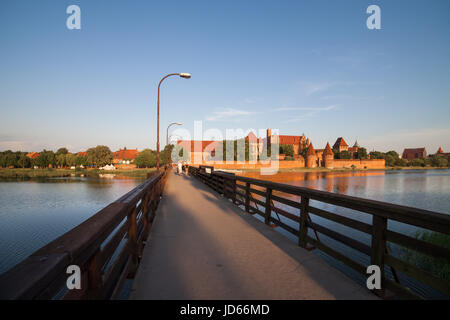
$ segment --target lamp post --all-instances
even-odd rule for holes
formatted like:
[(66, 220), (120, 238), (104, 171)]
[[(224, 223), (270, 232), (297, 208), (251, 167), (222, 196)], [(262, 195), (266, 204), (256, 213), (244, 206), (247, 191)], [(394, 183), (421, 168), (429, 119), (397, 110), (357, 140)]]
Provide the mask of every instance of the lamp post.
[[(169, 128), (173, 125), (182, 125), (182, 123), (178, 122), (174, 122), (168, 125), (170, 126), (167, 127), (166, 134), (166, 149), (168, 145), (168, 139), (169, 135), (168, 137)], [(168, 164), (169, 161), (169, 154), (167, 153), (166, 156), (166, 160)], [(167, 152), (167, 149), (166, 151)]]
[(182, 123), (178, 122), (174, 122), (168, 125), (170, 126), (167, 127), (166, 136), (166, 147), (168, 144), (168, 136), (169, 138), (168, 134), (169, 128), (173, 125), (182, 125)]
[(160, 81), (158, 85), (157, 107), (157, 169), (159, 172), (160, 160), (159, 153), (160, 149), (159, 140), (159, 113), (160, 107), (159, 109), (160, 99), (160, 88), (161, 84), (164, 80), (170, 76), (178, 75), (179, 76), (188, 79), (192, 76), (188, 73), (172, 73), (163, 77)]

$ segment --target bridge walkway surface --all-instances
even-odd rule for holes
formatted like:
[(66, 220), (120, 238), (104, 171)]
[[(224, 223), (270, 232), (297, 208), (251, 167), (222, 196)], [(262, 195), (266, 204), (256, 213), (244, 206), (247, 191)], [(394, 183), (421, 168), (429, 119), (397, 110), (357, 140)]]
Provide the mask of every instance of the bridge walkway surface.
[(369, 290), (357, 284), (342, 273), (241, 209), (192, 177), (180, 175), (171, 171), (143, 255), (141, 263), (131, 288), (130, 299), (294, 299), (378, 299)]

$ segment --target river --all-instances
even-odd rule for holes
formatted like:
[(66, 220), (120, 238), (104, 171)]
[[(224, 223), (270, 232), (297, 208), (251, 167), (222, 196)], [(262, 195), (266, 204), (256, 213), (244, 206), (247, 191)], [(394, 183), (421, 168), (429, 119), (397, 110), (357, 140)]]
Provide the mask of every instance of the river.
[(60, 236), (90, 217), (98, 211), (135, 187), (142, 182), (142, 179), (126, 178), (121, 178), (111, 175), (104, 175), (103, 178), (86, 177), (53, 178), (31, 179), (23, 181), (0, 180), (0, 273), (4, 272), (20, 262), (33, 252)]

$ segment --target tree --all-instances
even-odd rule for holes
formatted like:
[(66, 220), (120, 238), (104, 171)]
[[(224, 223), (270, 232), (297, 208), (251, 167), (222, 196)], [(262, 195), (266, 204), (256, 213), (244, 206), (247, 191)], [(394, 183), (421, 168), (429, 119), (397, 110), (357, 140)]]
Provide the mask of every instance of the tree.
[(44, 149), (42, 152), (40, 152), (39, 156), (35, 159), (34, 164), (39, 167), (44, 168), (51, 166), (55, 166), (56, 162), (55, 155), (53, 151), (48, 151)]
[(74, 154), (69, 153), (65, 155), (65, 162), (67, 166), (71, 167), (76, 165), (77, 156)]
[(385, 166), (389, 166), (391, 167), (395, 166), (396, 160), (392, 155), (387, 155), (385, 158)]
[(377, 151), (373, 151), (369, 153), (371, 159), (385, 159), (385, 155), (386, 156), (384, 153)]
[(285, 154), (286, 156), (293, 157), (294, 155), (294, 150), (293, 145), (291, 145), (281, 144), (279, 150), (279, 154)]
[(408, 161), (406, 159), (398, 158), (396, 159), (395, 160), (395, 166), (401, 166), (403, 167), (408, 165)]
[[(134, 163), (135, 163), (137, 167), (141, 168), (148, 167), (155, 167), (156, 165), (156, 154), (153, 150), (147, 149), (145, 149), (135, 158)], [(166, 159), (164, 158), (159, 158), (162, 159)]]
[(434, 155), (430, 157), (430, 162), (432, 166), (437, 167), (444, 167), (448, 166), (448, 161), (444, 156), (440, 155)]
[(390, 150), (392, 151), (388, 151), (385, 155), (387, 155), (385, 156), (390, 155), (396, 159), (400, 158), (398, 153), (396, 151)]
[(111, 164), (113, 159), (113, 154), (109, 148), (109, 147), (101, 145), (94, 147), (87, 150), (87, 161), (88, 163), (97, 167), (102, 167), (106, 165)]
[(65, 154), (63, 155), (68, 154), (68, 149), (64, 147), (60, 148), (59, 148), (56, 153), (56, 155)]
[(343, 151), (339, 152), (335, 152), (335, 154), (334, 158), (337, 159), (351, 159), (351, 153), (347, 151)]
[(62, 153), (57, 154), (55, 155), (56, 161), (57, 166), (61, 168), (66, 166), (66, 154)]
[(81, 156), (76, 156), (75, 163), (76, 166), (86, 166), (87, 164), (87, 158), (84, 156), (79, 155)]
[(358, 148), (357, 154), (357, 158), (360, 159), (366, 159), (367, 157), (367, 152), (366, 148), (365, 148), (361, 147), (363, 148)]
[(408, 166), (420, 166), (424, 167), (425, 166), (425, 162), (424, 159), (414, 159), (410, 161), (409, 160)]
[(21, 154), (18, 160), (18, 166), (22, 168), (29, 168), (31, 165), (30, 157), (29, 159), (26, 155), (26, 153), (21, 153)]
[(18, 157), (16, 153), (11, 152), (7, 152), (5, 158), (5, 166), (8, 167), (18, 167)]

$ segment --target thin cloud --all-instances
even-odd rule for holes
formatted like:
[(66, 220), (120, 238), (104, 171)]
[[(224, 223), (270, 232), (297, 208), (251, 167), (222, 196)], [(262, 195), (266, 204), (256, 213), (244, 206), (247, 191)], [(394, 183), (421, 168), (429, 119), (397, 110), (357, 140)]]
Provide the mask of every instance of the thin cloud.
[(339, 108), (339, 105), (330, 105), (330, 106), (314, 108), (308, 107), (293, 107), (279, 108), (275, 110), (278, 111), (308, 111), (304, 113), (297, 117), (291, 118), (285, 121), (286, 122), (288, 123), (301, 121), (314, 117), (319, 113), (328, 111), (335, 110)]
[(355, 85), (355, 82), (345, 81), (337, 81), (331, 82), (325, 81), (327, 82), (300, 82), (298, 85), (299, 89), (307, 96), (310, 96), (320, 92), (324, 92), (333, 87), (340, 86), (348, 86)]
[(315, 112), (328, 111), (336, 109), (340, 106), (338, 105), (328, 105), (330, 106), (322, 107), (282, 107), (274, 109), (273, 111), (279, 112), (280, 111), (310, 111)]
[(234, 118), (236, 117), (247, 116), (255, 113), (253, 112), (248, 111), (244, 110), (240, 110), (231, 108), (229, 108), (223, 111), (219, 111), (213, 112), (211, 116), (206, 117), (206, 121), (216, 121), (220, 120)]

